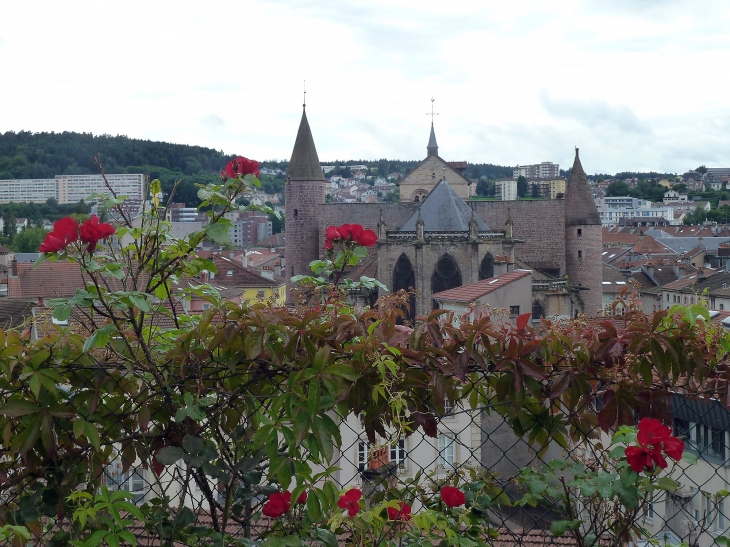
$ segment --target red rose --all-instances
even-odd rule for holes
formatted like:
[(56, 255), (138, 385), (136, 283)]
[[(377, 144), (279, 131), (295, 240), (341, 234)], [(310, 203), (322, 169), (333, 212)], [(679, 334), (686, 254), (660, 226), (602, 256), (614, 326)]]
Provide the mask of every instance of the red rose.
[(683, 441), (671, 435), (671, 429), (654, 418), (644, 418), (638, 423), (637, 441), (640, 446), (631, 446), (624, 449), (627, 461), (633, 470), (638, 473), (646, 469), (650, 471), (655, 464), (662, 469), (667, 468), (667, 463), (661, 451), (673, 459), (680, 460), (685, 446)]
[(307, 500), (307, 492), (305, 491), (298, 496), (297, 501), (298, 504), (305, 504)]
[(287, 491), (280, 493), (275, 493), (270, 495), (267, 502), (263, 505), (262, 514), (271, 518), (277, 518), (290, 510), (291, 500), (291, 492)]
[(377, 242), (378, 238), (375, 232), (371, 230), (363, 230), (361, 234), (357, 240), (357, 243), (362, 246), (369, 247), (373, 245)]
[(332, 250), (333, 248), (333, 241), (326, 239), (324, 244), (323, 246), (325, 250)]
[(359, 512), (359, 501), (362, 496), (362, 492), (357, 487), (349, 490), (338, 499), (338, 506), (342, 509), (347, 509), (349, 516), (353, 517)]
[(243, 177), (248, 174), (252, 174), (257, 178), (259, 174), (259, 163), (244, 157), (238, 157), (228, 162), (225, 172), (228, 178), (232, 178)]
[(392, 507), (388, 507), (387, 510), (388, 516), (390, 520), (402, 520), (404, 521), (411, 520), (411, 506), (408, 504), (403, 502), (399, 502), (399, 508)]
[(442, 487), (440, 492), (441, 498), (445, 504), (449, 507), (456, 507), (464, 504), (466, 500), (465, 495), (461, 490), (452, 486), (447, 486)]
[(61, 250), (71, 243), (79, 239), (79, 229), (77, 221), (70, 217), (65, 217), (55, 222), (53, 231), (47, 234), (39, 249), (40, 252), (56, 252)]
[(343, 238), (338, 228), (334, 226), (329, 226), (326, 230), (326, 239), (330, 241), (332, 241)]
[(115, 229), (111, 224), (105, 223), (99, 223), (99, 218), (95, 215), (93, 215), (79, 227), (80, 240), (89, 244), (87, 249), (90, 253), (94, 251), (99, 240), (108, 238), (115, 233)]

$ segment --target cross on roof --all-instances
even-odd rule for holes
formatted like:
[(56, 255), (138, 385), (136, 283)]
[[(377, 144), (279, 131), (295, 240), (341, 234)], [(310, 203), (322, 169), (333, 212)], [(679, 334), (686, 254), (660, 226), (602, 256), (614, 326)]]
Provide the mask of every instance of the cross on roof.
[(431, 107), (431, 111), (430, 113), (426, 113), (426, 115), (430, 115), (432, 118), (432, 125), (433, 123), (433, 119), (435, 115), (439, 115), (439, 113), (434, 113), (434, 104), (435, 100), (432, 96), (431, 103), (432, 103)]

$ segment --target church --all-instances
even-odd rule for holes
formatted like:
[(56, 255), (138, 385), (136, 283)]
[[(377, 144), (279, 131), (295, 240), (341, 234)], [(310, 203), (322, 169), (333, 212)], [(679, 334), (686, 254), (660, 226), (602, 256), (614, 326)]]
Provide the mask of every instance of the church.
[(602, 302), (601, 221), (576, 148), (574, 164), (562, 198), (549, 200), (487, 201), (470, 200), (470, 182), (464, 175), (466, 162), (449, 162), (440, 157), (433, 122), (427, 148), (427, 155), (399, 184), (399, 203), (325, 203), (325, 180), (305, 110), (302, 116), (286, 177), (285, 198), (287, 280), (296, 275), (310, 273), (309, 263), (323, 256), (324, 231), (328, 226), (354, 222), (375, 231), (379, 239), (358, 272), (376, 278), (392, 292), (413, 287), (417, 295), (412, 301), (410, 317), (427, 314), (437, 307), (433, 294), (494, 277), (518, 268), (532, 270), (532, 309), (534, 317), (571, 316), (581, 312), (592, 318), (601, 312)]

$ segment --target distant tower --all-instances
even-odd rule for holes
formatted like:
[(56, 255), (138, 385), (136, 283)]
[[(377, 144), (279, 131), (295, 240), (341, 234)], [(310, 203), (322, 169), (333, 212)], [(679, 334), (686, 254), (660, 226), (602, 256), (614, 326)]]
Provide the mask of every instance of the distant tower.
[(289, 279), (295, 275), (312, 273), (308, 264), (320, 256), (320, 246), (319, 221), (325, 198), (325, 180), (304, 108), (298, 132), (287, 173), (285, 192), (285, 214), (286, 230), (285, 243), (287, 294), (292, 285)]
[(427, 157), (438, 156), (438, 146), (436, 140), (433, 123), (432, 121), (430, 136), (429, 141), (427, 147)]
[(571, 283), (589, 289), (580, 291), (580, 295), (584, 303), (584, 313), (589, 317), (594, 317), (602, 308), (602, 224), (576, 148), (575, 161), (565, 190), (565, 243), (566, 271)]

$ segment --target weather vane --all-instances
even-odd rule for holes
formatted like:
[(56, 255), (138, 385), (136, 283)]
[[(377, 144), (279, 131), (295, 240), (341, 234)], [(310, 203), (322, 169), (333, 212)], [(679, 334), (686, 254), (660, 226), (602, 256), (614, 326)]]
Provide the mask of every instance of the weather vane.
[(432, 126), (433, 124), (433, 119), (435, 115), (439, 115), (439, 113), (434, 113), (434, 104), (435, 100), (432, 96), (431, 102), (432, 104), (430, 113), (426, 113), (426, 115), (430, 115), (432, 118)]
[(304, 80), (304, 90), (303, 95), (304, 99), (303, 100), (303, 106), (305, 109), (306, 105), (306, 80)]

